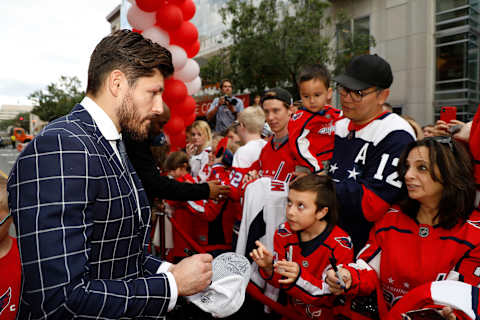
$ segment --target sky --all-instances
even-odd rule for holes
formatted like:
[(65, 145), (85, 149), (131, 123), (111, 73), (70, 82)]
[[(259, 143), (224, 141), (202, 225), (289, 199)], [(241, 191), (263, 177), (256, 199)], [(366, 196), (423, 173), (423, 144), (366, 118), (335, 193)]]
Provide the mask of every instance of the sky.
[(82, 89), (85, 91), (89, 59), (91, 53), (98, 42), (110, 32), (110, 25), (105, 18), (122, 0), (0, 0), (0, 106), (4, 104), (31, 104), (27, 97), (31, 93), (59, 80), (60, 76), (76, 76), (82, 81)]

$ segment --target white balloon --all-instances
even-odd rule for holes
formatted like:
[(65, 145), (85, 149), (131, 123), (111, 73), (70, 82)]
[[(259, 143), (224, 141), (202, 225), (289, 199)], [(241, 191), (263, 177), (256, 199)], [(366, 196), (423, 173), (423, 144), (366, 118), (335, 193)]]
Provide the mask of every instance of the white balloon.
[(170, 40), (169, 34), (167, 32), (156, 26), (147, 29), (143, 31), (142, 35), (146, 38), (151, 40), (156, 43), (160, 44), (163, 47), (168, 48), (168, 47)]
[(127, 15), (127, 19), (130, 25), (134, 28), (140, 30), (145, 30), (151, 27), (155, 24), (156, 20), (156, 12), (145, 12), (138, 8), (137, 4), (133, 4), (128, 11)]
[(188, 92), (189, 95), (192, 95), (196, 93), (201, 89), (202, 83), (201, 79), (200, 77), (196, 77), (193, 81), (189, 82), (185, 82)]
[(188, 82), (192, 81), (197, 77), (198, 77), (200, 71), (200, 67), (196, 61), (192, 59), (188, 59), (187, 63), (186, 64), (181, 70), (177, 71), (175, 71), (174, 76), (175, 78), (180, 80), (184, 82)]
[(174, 66), (174, 70), (181, 70), (186, 64), (188, 60), (187, 54), (184, 49), (176, 45), (172, 45), (168, 48), (172, 55), (172, 62)]

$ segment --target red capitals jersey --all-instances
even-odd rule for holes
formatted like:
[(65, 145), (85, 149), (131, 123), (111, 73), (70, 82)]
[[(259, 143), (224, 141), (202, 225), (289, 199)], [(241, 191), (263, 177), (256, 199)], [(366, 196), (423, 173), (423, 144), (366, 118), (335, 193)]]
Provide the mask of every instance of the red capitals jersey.
[[(216, 200), (209, 199), (207, 200), (187, 201), (186, 206), (189, 212), (202, 221), (212, 222), (220, 216), (223, 233), (224, 243), (229, 245), (232, 241), (234, 220), (238, 210), (241, 216), (241, 208), (239, 202), (231, 199), (226, 199), (218, 201)], [(210, 169), (210, 175), (206, 181), (219, 180), (224, 185), (230, 185), (230, 170), (222, 164), (214, 164)], [(204, 223), (200, 223), (199, 227), (203, 226), (204, 228), (203, 233), (210, 234), (216, 230), (208, 230), (213, 226), (209, 225), (205, 228)], [(210, 240), (208, 244), (212, 244)]]
[(470, 151), (473, 157), (474, 163), (474, 171), (475, 181), (477, 188), (476, 204), (477, 208), (480, 208), (480, 149), (480, 106), (477, 111), (473, 120), (470, 135), (469, 141), (469, 145)]
[(360, 252), (356, 263), (347, 266), (352, 276), (352, 288), (346, 293), (353, 295), (368, 295), (374, 291), (379, 281), (380, 288), (383, 292), (377, 293), (380, 315), (380, 319), (386, 316), (381, 312), (391, 307), (412, 289), (428, 282), (448, 279), (462, 281), (476, 286), (480, 284), (480, 212), (474, 211), (466, 223), (461, 223), (449, 230), (443, 228), (420, 224), (402, 212), (396, 209), (391, 209), (381, 220), (376, 223), (371, 231), (369, 240), (364, 248)]
[(350, 237), (342, 230), (336, 226), (328, 226), (322, 233), (312, 240), (305, 242), (301, 242), (297, 234), (290, 229), (288, 222), (280, 225), (274, 236), (274, 260), (280, 260), (284, 259), (297, 262), (300, 268), (300, 272), (296, 282), (290, 285), (279, 285), (280, 276), (274, 273), (271, 279), (268, 279), (261, 269), (260, 274), (270, 283), (275, 286), (284, 289), (289, 296), (288, 302), (288, 306), (304, 317), (309, 319), (313, 318), (318, 319), (332, 319), (332, 312), (333, 302), (335, 298), (330, 292), (328, 286), (322, 279), (322, 275), (325, 270), (330, 267), (330, 263), (329, 259), (333, 254), (338, 264), (346, 264), (352, 261), (353, 257), (353, 248)]
[(263, 148), (260, 154), (259, 160), (255, 161), (250, 168), (250, 170), (256, 170), (259, 174), (260, 177), (270, 177), (275, 180), (285, 181), (289, 182), (294, 173), (296, 164), (294, 160), (293, 155), (289, 147), (289, 142), (288, 138), (283, 144), (276, 146), (274, 142), (274, 137), (271, 137), (267, 143)]
[(0, 282), (0, 319), (11, 320), (16, 319), (17, 310), (19, 301), (21, 285), (21, 269), (20, 258), (16, 239), (11, 237), (12, 245), (7, 255), (0, 259)]
[(314, 113), (302, 108), (294, 114), (288, 124), (289, 140), (290, 148), (294, 155), (296, 164), (302, 166), (309, 168), (313, 173), (321, 171), (332, 157), (333, 153), (335, 134), (335, 121), (340, 118), (341, 111), (330, 106), (325, 106), (323, 110), (318, 112)]

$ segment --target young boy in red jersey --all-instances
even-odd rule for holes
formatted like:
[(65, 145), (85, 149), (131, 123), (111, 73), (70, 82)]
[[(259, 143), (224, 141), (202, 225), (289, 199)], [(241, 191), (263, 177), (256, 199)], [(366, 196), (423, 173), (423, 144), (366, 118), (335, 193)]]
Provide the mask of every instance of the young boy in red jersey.
[(309, 175), (298, 178), (290, 185), (286, 214), (287, 221), (279, 226), (274, 237), (274, 253), (269, 252), (263, 244), (257, 241), (257, 248), (252, 251), (250, 255), (260, 268), (260, 275), (270, 283), (285, 290), (289, 297), (288, 306), (305, 318), (332, 319), (334, 297), (329, 294), (328, 285), (318, 276), (334, 262), (345, 264), (353, 260), (353, 250), (350, 238), (345, 232), (335, 225), (337, 218), (337, 207), (334, 184), (328, 176)]
[(332, 97), (332, 88), (330, 88), (330, 76), (328, 70), (322, 65), (315, 64), (304, 67), (299, 74), (297, 81), (303, 106), (292, 117), (288, 127), (290, 148), (294, 155), (297, 163), (296, 172), (309, 172), (316, 173), (320, 172), (326, 168), (333, 154), (334, 140), (335, 135), (334, 124), (341, 114), (340, 110), (333, 108), (328, 104)]
[(19, 302), (21, 278), (21, 263), (16, 239), (8, 235), (12, 221), (8, 206), (6, 186), (7, 180), (0, 176), (0, 274), (2, 275), (0, 278), (0, 319), (10, 320), (16, 318), (18, 304)]

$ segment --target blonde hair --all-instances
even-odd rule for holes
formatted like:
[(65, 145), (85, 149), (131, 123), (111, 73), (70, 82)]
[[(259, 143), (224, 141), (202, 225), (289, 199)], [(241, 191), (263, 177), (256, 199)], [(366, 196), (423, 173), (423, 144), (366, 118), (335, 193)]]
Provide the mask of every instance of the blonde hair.
[(195, 129), (199, 130), (202, 134), (203, 135), (205, 135), (207, 139), (206, 140), (205, 144), (202, 146), (202, 150), (206, 148), (207, 146), (211, 145), (212, 141), (212, 135), (211, 130), (207, 122), (202, 120), (197, 120), (193, 122), (191, 126), (191, 129)]
[(260, 107), (248, 107), (239, 113), (238, 118), (238, 122), (244, 126), (249, 133), (256, 133), (261, 134), (265, 123), (265, 115), (263, 109)]
[(8, 204), (7, 185), (7, 179), (3, 177), (0, 176), (0, 210), (9, 210)]

